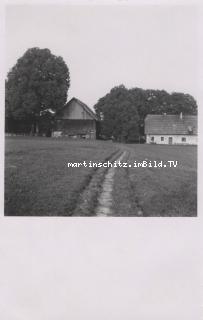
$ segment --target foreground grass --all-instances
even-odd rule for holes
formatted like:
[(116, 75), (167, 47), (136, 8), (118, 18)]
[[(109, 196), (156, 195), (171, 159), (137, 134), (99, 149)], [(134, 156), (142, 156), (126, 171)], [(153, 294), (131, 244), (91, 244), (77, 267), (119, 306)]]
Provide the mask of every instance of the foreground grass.
[[(129, 145), (124, 147), (128, 152), (127, 161), (132, 164), (136, 160), (137, 162), (145, 159), (161, 161), (177, 160), (179, 165), (175, 168), (126, 168), (118, 169), (115, 177), (114, 190), (114, 210), (117, 215), (139, 215), (141, 209), (143, 216), (197, 216), (197, 148), (194, 146), (171, 146), (149, 145)], [(122, 195), (123, 202), (119, 205), (119, 200)]]
[(78, 199), (85, 187), (89, 182), (95, 169), (87, 167), (72, 168), (68, 168), (67, 162), (72, 162), (93, 161), (98, 162), (103, 161), (116, 151), (116, 146), (111, 143), (92, 141), (79, 141), (45, 138), (15, 137), (6, 138), (5, 171), (5, 215), (18, 216), (61, 216), (72, 215), (77, 204)]
[(93, 161), (98, 162), (115, 157), (118, 150), (126, 150), (126, 161), (131, 164), (146, 159), (150, 160), (163, 161), (173, 160), (178, 161), (178, 166), (174, 168), (117, 168), (114, 179), (113, 206), (115, 216), (197, 216), (197, 147), (191, 146), (131, 145), (114, 144), (109, 142), (89, 141), (57, 140), (46, 138), (12, 137), (6, 139), (5, 183), (5, 215), (18, 216), (56, 216), (89, 215), (93, 214), (97, 197), (106, 170), (87, 167), (68, 168), (67, 162)]

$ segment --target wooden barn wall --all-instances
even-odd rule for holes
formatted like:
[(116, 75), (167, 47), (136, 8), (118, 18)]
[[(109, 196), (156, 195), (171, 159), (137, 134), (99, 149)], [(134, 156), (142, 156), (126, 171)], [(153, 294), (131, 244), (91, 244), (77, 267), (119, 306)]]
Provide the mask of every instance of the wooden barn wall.
[(65, 119), (75, 120), (79, 119), (84, 120), (92, 120), (92, 118), (87, 111), (82, 108), (80, 104), (79, 105), (76, 101), (72, 101), (68, 106), (68, 107), (64, 109), (64, 112), (62, 118)]
[(73, 120), (65, 119), (61, 119), (56, 121), (56, 128), (54, 128), (58, 131), (62, 131), (64, 135), (86, 135), (93, 132), (96, 139), (96, 121), (92, 120)]

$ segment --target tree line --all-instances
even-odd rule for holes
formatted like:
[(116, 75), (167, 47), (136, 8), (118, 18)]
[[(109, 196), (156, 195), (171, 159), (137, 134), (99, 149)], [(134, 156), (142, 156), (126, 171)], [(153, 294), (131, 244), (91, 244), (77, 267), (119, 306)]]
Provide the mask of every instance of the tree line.
[[(51, 131), (53, 127), (55, 119), (55, 114), (63, 108), (67, 102), (68, 92), (70, 85), (70, 74), (69, 69), (62, 57), (53, 55), (49, 49), (41, 49), (36, 47), (27, 50), (8, 73), (5, 85), (5, 102), (6, 130), (11, 131), (14, 127), (17, 132), (18, 129), (35, 134), (39, 132), (39, 123), (43, 131)], [(164, 90), (146, 90), (139, 88), (135, 88), (127, 89), (124, 85), (120, 85), (111, 89), (105, 96), (99, 99), (94, 108), (100, 124), (100, 138), (112, 138), (118, 141), (126, 142), (135, 141), (144, 133), (144, 119), (147, 114), (177, 114), (181, 112), (184, 114), (197, 114), (197, 105), (195, 100), (191, 95), (187, 94), (174, 92), (170, 94)]]
[(197, 104), (195, 100), (191, 95), (177, 92), (169, 93), (164, 90), (155, 90), (149, 89), (145, 90), (141, 88), (134, 88), (128, 89), (123, 85), (115, 87), (106, 95), (98, 100), (94, 107), (97, 117), (102, 120), (101, 125), (100, 136), (106, 138), (112, 138), (117, 141), (128, 142), (140, 140), (140, 136), (144, 135), (144, 120), (147, 114), (161, 114), (165, 113), (170, 114), (180, 114), (180, 113), (193, 115), (197, 115)]

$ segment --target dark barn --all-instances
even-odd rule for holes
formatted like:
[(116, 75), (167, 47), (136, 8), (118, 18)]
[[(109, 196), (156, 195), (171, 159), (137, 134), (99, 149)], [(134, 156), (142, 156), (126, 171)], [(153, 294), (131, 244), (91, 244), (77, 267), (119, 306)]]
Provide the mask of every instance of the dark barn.
[(72, 98), (58, 114), (56, 114), (56, 130), (53, 134), (53, 136), (59, 133), (65, 136), (77, 138), (96, 139), (97, 135), (97, 120), (96, 116), (92, 110), (88, 106), (78, 99)]

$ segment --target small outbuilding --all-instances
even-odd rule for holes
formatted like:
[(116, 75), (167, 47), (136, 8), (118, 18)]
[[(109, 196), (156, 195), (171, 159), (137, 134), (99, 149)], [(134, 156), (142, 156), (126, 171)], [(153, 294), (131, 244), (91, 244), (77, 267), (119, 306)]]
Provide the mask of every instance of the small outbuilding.
[(173, 145), (171, 144), (193, 145), (197, 145), (197, 116), (193, 115), (183, 115), (182, 113), (179, 115), (169, 115), (165, 114), (161, 115), (148, 114), (145, 119), (145, 127), (146, 143), (151, 144), (149, 143), (160, 144), (168, 144)]
[(55, 130), (56, 130), (53, 134), (57, 136), (61, 135), (74, 138), (96, 139), (97, 123), (97, 118), (94, 112), (83, 102), (76, 98), (72, 98), (56, 116), (56, 126)]

